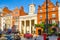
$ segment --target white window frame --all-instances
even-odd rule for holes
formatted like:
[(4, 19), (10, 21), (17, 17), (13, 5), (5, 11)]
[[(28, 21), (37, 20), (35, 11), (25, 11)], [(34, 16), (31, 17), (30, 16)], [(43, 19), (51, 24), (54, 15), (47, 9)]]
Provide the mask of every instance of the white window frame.
[(52, 8), (52, 11), (55, 11), (55, 8)]
[(56, 18), (56, 14), (52, 14), (52, 18)]
[(52, 20), (52, 24), (57, 22), (56, 21), (56, 20)]
[(40, 19), (42, 19), (42, 15), (40, 15)]
[(42, 9), (41, 8), (40, 13), (42, 13)]

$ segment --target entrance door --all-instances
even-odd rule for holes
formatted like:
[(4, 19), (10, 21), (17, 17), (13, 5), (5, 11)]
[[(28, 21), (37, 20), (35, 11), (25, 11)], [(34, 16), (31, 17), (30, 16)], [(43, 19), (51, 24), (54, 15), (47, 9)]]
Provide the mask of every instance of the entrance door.
[(38, 30), (38, 35), (41, 35), (41, 29)]

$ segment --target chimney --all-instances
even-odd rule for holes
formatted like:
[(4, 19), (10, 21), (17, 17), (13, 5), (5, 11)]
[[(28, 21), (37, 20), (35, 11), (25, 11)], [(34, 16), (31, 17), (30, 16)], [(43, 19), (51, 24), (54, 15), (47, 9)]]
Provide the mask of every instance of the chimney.
[[(47, 0), (48, 2), (50, 2), (50, 0)], [(46, 0), (45, 0), (46, 1)]]

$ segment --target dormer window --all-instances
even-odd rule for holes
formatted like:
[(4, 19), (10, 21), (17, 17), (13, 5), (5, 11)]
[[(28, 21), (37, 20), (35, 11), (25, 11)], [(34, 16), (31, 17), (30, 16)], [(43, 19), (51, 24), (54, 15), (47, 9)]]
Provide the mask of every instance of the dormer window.
[(51, 9), (54, 11), (55, 11), (55, 8)]

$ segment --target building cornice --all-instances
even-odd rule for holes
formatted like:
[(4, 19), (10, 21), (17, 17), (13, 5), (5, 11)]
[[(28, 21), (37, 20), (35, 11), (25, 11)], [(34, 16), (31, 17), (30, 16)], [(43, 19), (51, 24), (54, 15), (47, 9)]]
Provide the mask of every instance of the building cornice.
[(30, 18), (35, 17), (37, 17), (37, 14), (34, 14), (30, 15), (20, 16), (20, 19)]

